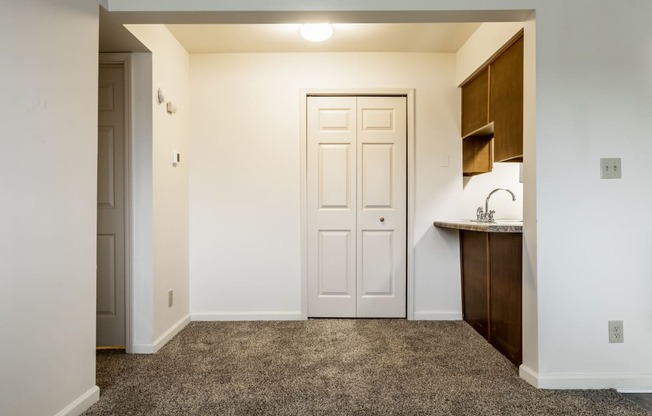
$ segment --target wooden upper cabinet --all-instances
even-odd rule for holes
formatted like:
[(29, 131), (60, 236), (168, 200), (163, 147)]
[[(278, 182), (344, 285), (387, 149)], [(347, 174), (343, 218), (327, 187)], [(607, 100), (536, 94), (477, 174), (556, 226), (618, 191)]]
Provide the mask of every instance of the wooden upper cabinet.
[(468, 176), (491, 172), (494, 162), (521, 162), (523, 157), (523, 36), (521, 32), (505, 45), (485, 67), (472, 78), (462, 85), (462, 118), (461, 129), (463, 141), (463, 175)]
[(475, 77), (462, 87), (462, 124), (461, 128), (463, 137), (468, 135), (481, 128), (487, 125), (489, 122), (489, 68), (487, 67)]
[(501, 54), (497, 58), (490, 66), (491, 70), (490, 85), (490, 100), (489, 104), (490, 118), (494, 123), (494, 162), (513, 161), (522, 161), (523, 153), (523, 38), (522, 36)]

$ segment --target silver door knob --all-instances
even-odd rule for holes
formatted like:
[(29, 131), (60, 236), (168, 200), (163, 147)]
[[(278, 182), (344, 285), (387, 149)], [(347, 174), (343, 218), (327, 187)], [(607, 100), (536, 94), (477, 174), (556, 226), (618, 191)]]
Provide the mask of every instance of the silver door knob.
[(380, 222), (384, 222), (385, 221), (384, 217), (380, 217), (380, 220), (379, 218)]

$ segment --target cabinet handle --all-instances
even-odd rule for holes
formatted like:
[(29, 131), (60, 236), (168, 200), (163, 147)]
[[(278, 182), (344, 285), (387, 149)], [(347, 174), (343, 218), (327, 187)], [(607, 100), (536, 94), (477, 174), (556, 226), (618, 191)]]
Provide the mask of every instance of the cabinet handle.
[(385, 218), (384, 217), (380, 217), (379, 221), (380, 219), (380, 222), (384, 222), (385, 220)]

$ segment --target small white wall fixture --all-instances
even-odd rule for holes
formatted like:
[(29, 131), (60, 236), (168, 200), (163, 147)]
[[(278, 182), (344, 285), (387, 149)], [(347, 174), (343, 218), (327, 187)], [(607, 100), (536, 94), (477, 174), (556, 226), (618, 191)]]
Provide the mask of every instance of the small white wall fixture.
[(405, 96), (407, 100), (407, 196), (407, 237), (406, 241), (407, 263), (406, 273), (407, 277), (407, 320), (414, 320), (414, 230), (415, 188), (415, 120), (414, 113), (415, 93), (414, 89), (379, 88), (375, 89), (305, 89), (300, 92), (301, 108), (301, 138), (300, 142), (301, 164), (301, 182), (300, 187), (301, 215), (300, 219), (301, 241), (301, 319), (308, 319), (308, 274), (307, 255), (308, 251), (307, 220), (307, 122), (307, 97), (312, 96)]

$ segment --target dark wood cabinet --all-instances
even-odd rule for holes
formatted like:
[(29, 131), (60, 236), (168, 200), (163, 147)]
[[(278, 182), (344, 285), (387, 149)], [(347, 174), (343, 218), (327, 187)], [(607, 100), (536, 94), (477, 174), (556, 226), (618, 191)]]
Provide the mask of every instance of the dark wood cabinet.
[(506, 44), (490, 61), (487, 65), (462, 85), (462, 118), (461, 129), (463, 141), (463, 175), (468, 176), (491, 172), (494, 162), (521, 162), (523, 157), (523, 69), (524, 45), (522, 31)]
[(462, 87), (462, 122), (461, 129), (463, 138), (487, 125), (491, 121), (489, 120), (490, 112), (489, 106), (490, 100), (489, 90), (490, 86), (489, 68), (487, 67)]
[(518, 366), (522, 363), (522, 233), (483, 232), (460, 230), (463, 312), (464, 320), (470, 325), (513, 363)]
[(491, 65), (490, 90), (490, 118), (494, 123), (494, 162), (517, 161), (522, 161), (523, 153), (523, 38), (521, 37), (496, 58)]
[(463, 142), (463, 172), (464, 176), (471, 176), (492, 171), (493, 167), (493, 141), (491, 136), (483, 136), (465, 139)]
[(460, 231), (463, 304), (463, 319), (487, 340), (489, 336), (489, 277), (490, 273), (489, 266), (488, 239), (489, 233), (466, 231)]

